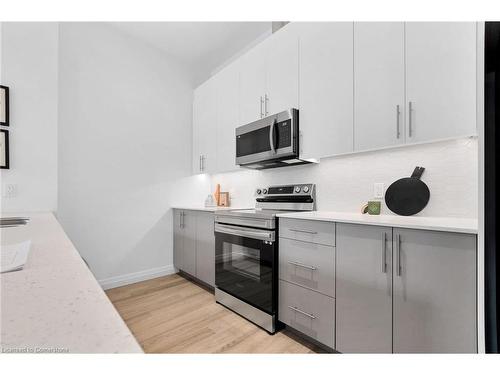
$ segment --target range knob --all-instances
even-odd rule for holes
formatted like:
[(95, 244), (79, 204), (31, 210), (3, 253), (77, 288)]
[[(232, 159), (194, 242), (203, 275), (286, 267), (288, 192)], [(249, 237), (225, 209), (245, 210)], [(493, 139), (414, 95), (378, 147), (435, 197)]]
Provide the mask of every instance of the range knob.
[(300, 193), (301, 189), (301, 187), (300, 186), (296, 186), (295, 189), (295, 193)]
[(268, 191), (265, 187), (262, 191), (263, 194), (267, 194), (268, 192)]
[(308, 186), (304, 186), (302, 190), (303, 190), (304, 193), (308, 193), (310, 189)]
[(257, 195), (259, 195), (263, 192), (262, 191), (261, 189), (257, 189), (256, 192)]

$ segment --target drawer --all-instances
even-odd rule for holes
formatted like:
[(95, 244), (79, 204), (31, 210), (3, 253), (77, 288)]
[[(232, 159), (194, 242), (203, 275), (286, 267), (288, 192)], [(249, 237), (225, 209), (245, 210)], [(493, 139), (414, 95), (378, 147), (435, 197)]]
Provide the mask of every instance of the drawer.
[(315, 290), (335, 298), (335, 247), (305, 242), (282, 238), (279, 243), (279, 278), (283, 280), (295, 283)]
[(279, 222), (280, 227), (279, 232), (280, 237), (292, 239), (331, 246), (335, 246), (335, 223), (310, 220), (295, 219), (281, 218)]
[(335, 299), (330, 297), (296, 285), (280, 280), (279, 285), (279, 320), (289, 326), (333, 349), (334, 349), (335, 325)]

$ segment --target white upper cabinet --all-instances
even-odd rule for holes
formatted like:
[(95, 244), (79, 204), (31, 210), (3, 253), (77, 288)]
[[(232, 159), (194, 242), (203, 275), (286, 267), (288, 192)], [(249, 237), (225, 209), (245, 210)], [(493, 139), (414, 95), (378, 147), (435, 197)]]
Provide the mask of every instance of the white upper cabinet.
[(299, 108), (300, 146), (300, 157), (304, 159), (317, 159), (352, 152), (476, 135), (477, 71), (476, 67), (477, 43), (476, 23), (394, 22), (349, 23), (345, 22), (305, 23), (298, 22), (289, 24), (267, 38), (195, 90), (193, 114), (193, 173), (211, 173), (235, 170), (235, 128), (290, 108)]
[(298, 37), (292, 24), (286, 26), (271, 36), (266, 42), (267, 76), (264, 108), (265, 110), (265, 115), (269, 115), (281, 112), (290, 108), (298, 108), (299, 94), (299, 74)]
[(210, 173), (215, 171), (216, 167), (216, 130), (217, 120), (215, 86), (215, 80), (212, 78), (201, 85), (194, 91), (193, 108), (193, 163), (192, 168), (194, 174), (201, 173)]
[(404, 22), (355, 22), (354, 28), (354, 150), (368, 150), (401, 144), (405, 142), (404, 116), (405, 94), (404, 29)]
[(294, 24), (299, 33), (300, 67), (299, 81), (300, 85), (299, 124), (302, 135), (300, 146), (301, 157), (307, 159), (315, 159), (353, 151), (353, 24), (345, 22), (306, 22)]
[(476, 134), (476, 24), (471, 22), (458, 23), (454, 22), (408, 22), (406, 26), (407, 118), (407, 142), (422, 142), (432, 140), (451, 138)]
[(293, 28), (288, 25), (259, 44), (243, 56), (239, 62), (240, 66), (240, 88), (239, 92), (240, 106), (240, 124), (243, 125), (257, 120), (266, 116), (283, 111), (290, 108), (297, 108), (299, 93), (298, 81), (299, 77), (298, 54), (298, 37)]
[(217, 155), (216, 172), (222, 172), (229, 171), (238, 169), (235, 163), (235, 151), (236, 147), (235, 136), (235, 130), (239, 123), (239, 66), (237, 63), (230, 65), (215, 76), (217, 104), (217, 129), (216, 133), (217, 141)]
[(240, 117), (240, 126), (257, 120), (264, 117), (264, 112), (266, 88), (266, 54), (267, 44), (260, 43), (241, 58), (240, 65), (239, 99)]

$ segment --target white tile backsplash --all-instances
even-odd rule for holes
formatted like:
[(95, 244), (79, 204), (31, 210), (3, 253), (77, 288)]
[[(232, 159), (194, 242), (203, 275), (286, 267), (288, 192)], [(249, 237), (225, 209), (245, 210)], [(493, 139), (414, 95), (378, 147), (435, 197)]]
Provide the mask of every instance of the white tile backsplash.
[[(410, 176), (415, 166), (422, 166), (426, 169), (421, 179), (429, 186), (431, 194), (430, 200), (426, 208), (417, 215), (425, 216), (477, 218), (478, 204), (478, 151), (476, 137), (449, 141), (340, 156), (324, 159), (318, 164), (257, 171), (246, 170), (210, 176), (212, 191), (217, 183), (221, 183), (221, 191), (230, 191), (232, 206), (254, 206), (254, 188), (275, 184), (315, 183), (317, 187), (317, 209), (350, 212), (358, 212), (363, 203), (373, 198), (373, 183), (384, 183), (386, 189), (391, 183), (400, 178)], [(382, 213), (392, 214), (383, 202)]]

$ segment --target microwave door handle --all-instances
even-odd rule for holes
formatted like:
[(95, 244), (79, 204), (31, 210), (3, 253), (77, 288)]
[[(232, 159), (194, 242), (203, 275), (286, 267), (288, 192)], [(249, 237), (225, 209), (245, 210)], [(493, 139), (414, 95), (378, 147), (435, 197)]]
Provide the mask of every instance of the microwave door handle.
[(270, 127), (269, 136), (269, 141), (271, 149), (273, 154), (276, 154), (275, 142), (274, 137), (274, 133), (275, 125), (277, 121), (278, 120), (274, 119)]

